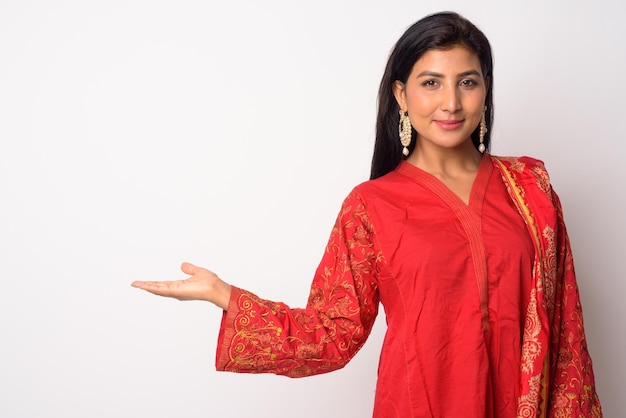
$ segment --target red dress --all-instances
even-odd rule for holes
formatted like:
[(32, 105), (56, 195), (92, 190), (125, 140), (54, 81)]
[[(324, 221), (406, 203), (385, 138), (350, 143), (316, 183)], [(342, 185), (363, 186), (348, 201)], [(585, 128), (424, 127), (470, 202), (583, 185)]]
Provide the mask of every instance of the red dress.
[[(537, 189), (537, 174), (528, 167), (543, 167), (534, 160), (499, 160), (486, 155), (480, 165), (467, 205), (433, 176), (405, 162), (384, 177), (358, 185), (345, 200), (316, 273), (306, 309), (292, 309), (283, 304), (260, 299), (252, 293), (233, 287), (230, 304), (224, 315), (217, 351), (217, 370), (254, 373), (270, 372), (295, 377), (324, 373), (343, 367), (357, 352), (369, 334), (381, 302), (385, 310), (388, 326), (381, 353), (374, 409), (374, 417), (462, 417), (573, 416), (593, 408), (600, 417), (580, 316), (575, 320), (576, 340), (567, 350), (571, 363), (559, 366), (554, 350), (561, 356), (562, 344), (557, 341), (563, 324), (553, 305), (543, 302), (551, 320), (560, 324), (547, 327), (536, 302), (545, 292), (538, 284), (547, 285), (545, 263), (541, 264), (545, 251), (534, 237), (518, 201), (513, 199), (517, 173), (527, 189)], [(549, 381), (559, 374), (558, 367), (582, 369), (578, 375), (564, 378), (579, 382), (578, 386)], [(554, 403), (557, 398), (577, 408), (559, 415)], [(555, 202), (548, 217), (557, 229), (559, 207)], [(545, 204), (539, 198), (532, 203)], [(522, 168), (519, 172), (505, 167)]]

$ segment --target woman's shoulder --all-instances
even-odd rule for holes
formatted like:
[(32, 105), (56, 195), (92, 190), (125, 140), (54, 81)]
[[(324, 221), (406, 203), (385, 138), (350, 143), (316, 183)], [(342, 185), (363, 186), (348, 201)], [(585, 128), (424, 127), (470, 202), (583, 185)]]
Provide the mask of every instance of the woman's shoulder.
[(347, 207), (353, 208), (362, 207), (369, 212), (378, 210), (381, 205), (388, 206), (388, 204), (402, 200), (402, 194), (406, 192), (406, 185), (407, 179), (403, 179), (395, 170), (378, 178), (364, 181), (353, 187), (345, 198), (342, 205), (344, 209)]
[(407, 178), (399, 174), (397, 169), (375, 179), (365, 181), (357, 185), (353, 188), (352, 192), (365, 198), (381, 197), (381, 195), (385, 196), (396, 191), (403, 189), (403, 185), (407, 183)]

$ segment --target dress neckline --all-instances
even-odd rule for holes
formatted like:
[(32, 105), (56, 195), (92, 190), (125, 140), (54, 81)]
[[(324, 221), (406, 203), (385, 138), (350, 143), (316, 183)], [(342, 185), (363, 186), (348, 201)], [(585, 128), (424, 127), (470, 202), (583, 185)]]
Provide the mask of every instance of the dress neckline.
[(397, 170), (400, 174), (414, 179), (435, 193), (455, 210), (468, 210), (480, 214), (489, 180), (493, 171), (492, 157), (488, 154), (484, 154), (479, 165), (478, 169), (471, 188), (469, 200), (467, 204), (438, 178), (422, 169), (406, 161), (402, 161)]

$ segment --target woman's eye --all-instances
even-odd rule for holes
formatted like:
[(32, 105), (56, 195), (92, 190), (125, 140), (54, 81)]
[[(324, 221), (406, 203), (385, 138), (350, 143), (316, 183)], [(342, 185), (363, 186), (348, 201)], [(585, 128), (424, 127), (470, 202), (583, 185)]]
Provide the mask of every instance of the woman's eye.
[(427, 87), (434, 87), (438, 85), (438, 82), (435, 80), (427, 80), (423, 82), (422, 81), (422, 86)]
[(461, 86), (466, 87), (473, 87), (479, 84), (474, 80), (470, 79), (465, 79), (460, 82), (460, 84)]

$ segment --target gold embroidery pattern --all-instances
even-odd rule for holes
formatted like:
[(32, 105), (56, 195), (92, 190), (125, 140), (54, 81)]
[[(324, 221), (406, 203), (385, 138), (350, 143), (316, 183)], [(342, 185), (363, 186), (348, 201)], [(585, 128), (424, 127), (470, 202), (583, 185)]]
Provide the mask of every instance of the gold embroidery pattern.
[(539, 189), (551, 198), (552, 197), (550, 181), (548, 173), (543, 164), (538, 164), (530, 167), (531, 174), (532, 172), (537, 181), (536, 183)]
[(549, 225), (544, 228), (542, 235), (546, 243), (544, 246), (544, 259), (543, 268), (544, 266), (543, 283), (544, 303), (548, 311), (549, 317), (552, 318), (554, 313), (555, 286), (557, 270), (557, 256), (555, 240), (555, 232)]
[(522, 173), (524, 170), (526, 166), (518, 157), (498, 157), (497, 160), (509, 162), (509, 169), (518, 173)]
[[(233, 362), (233, 367), (246, 368), (258, 368), (262, 367), (269, 362), (273, 361), (275, 357), (270, 349), (258, 349), (265, 346), (276, 337), (280, 337), (283, 330), (270, 319), (268, 321), (268, 316), (284, 313), (284, 309), (278, 304), (260, 299), (254, 294), (246, 293), (242, 293), (238, 301), (240, 311), (245, 311), (249, 314), (237, 317), (235, 327), (238, 330), (235, 336), (237, 342), (232, 344), (230, 356)], [(256, 327), (255, 332), (251, 332), (246, 328), (254, 321), (262, 322), (261, 326)], [(255, 355), (250, 355), (255, 352), (259, 353)], [(264, 311), (268, 313), (261, 313)]]
[(534, 362), (541, 352), (542, 345), (538, 338), (541, 330), (541, 324), (540, 319), (537, 313), (537, 293), (535, 289), (532, 289), (531, 293), (530, 302), (527, 309), (527, 315), (525, 319), (522, 348), (522, 362), (521, 367), (523, 372), (529, 374), (534, 373)]
[(530, 390), (528, 394), (523, 395), (519, 397), (518, 405), (517, 418), (534, 418), (538, 416), (538, 409), (541, 375), (536, 375), (529, 379)]

